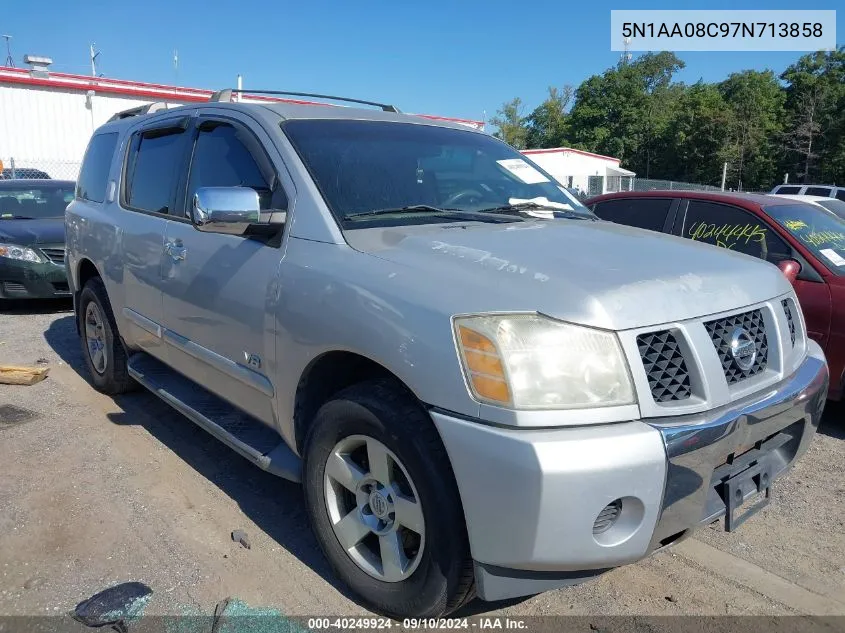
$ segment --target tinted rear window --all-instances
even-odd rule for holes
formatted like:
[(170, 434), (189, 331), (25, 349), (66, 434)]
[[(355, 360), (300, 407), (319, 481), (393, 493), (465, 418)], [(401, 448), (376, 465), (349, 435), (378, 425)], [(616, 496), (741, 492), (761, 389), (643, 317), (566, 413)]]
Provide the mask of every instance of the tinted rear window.
[(126, 205), (134, 209), (160, 213), (169, 213), (175, 182), (182, 163), (185, 133), (179, 132), (160, 135), (142, 135), (133, 141), (127, 172)]
[(800, 186), (780, 186), (775, 191), (776, 194), (786, 194), (784, 195), (798, 194), (801, 188)]
[(96, 134), (91, 140), (85, 155), (83, 164), (77, 184), (76, 197), (95, 202), (103, 202), (105, 195), (110, 167), (118, 137), (117, 133)]
[(632, 199), (619, 199), (600, 202), (595, 205), (594, 211), (600, 218), (613, 222), (655, 231), (662, 231), (667, 218), (668, 213), (673, 201), (672, 199), (630, 198)]
[(810, 195), (823, 196), (825, 197), (830, 196), (831, 188), (825, 187), (808, 187), (804, 193), (804, 195)]

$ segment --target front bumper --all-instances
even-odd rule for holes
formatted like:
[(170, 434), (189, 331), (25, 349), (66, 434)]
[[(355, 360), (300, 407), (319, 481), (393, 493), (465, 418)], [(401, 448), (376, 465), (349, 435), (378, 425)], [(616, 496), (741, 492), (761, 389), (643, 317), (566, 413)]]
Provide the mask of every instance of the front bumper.
[[(617, 566), (633, 562), (688, 535), (692, 530), (725, 514), (725, 504), (720, 495), (724, 474), (735, 456), (745, 453), (744, 460), (752, 459), (755, 451), (765, 452), (771, 478), (779, 476), (806, 451), (818, 425), (828, 389), (828, 369), (821, 349), (811, 342), (808, 357), (794, 374), (777, 385), (720, 408), (700, 414), (596, 426), (533, 430), (507, 429), (464, 420), (433, 410), (431, 414), (446, 446), (462, 499), (480, 598), (492, 600), (531, 594), (582, 581)], [(604, 507), (621, 498), (622, 512), (610, 529), (594, 535), (593, 524)]]
[(48, 261), (40, 263), (29, 262), (0, 258), (0, 299), (30, 299), (71, 297), (65, 266)]

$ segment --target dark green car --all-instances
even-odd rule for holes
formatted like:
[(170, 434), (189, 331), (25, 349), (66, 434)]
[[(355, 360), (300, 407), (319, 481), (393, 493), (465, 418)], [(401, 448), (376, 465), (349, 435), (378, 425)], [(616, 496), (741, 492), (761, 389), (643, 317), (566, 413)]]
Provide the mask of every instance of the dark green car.
[(0, 300), (70, 297), (65, 264), (65, 233), (64, 214), (66, 206), (73, 199), (75, 183), (71, 181), (20, 179), (16, 180), (0, 180)]

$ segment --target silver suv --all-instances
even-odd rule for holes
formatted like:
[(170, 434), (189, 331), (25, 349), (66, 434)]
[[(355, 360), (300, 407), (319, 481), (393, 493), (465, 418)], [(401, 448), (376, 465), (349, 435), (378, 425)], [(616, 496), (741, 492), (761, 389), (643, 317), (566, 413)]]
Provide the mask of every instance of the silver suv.
[(677, 542), (698, 527), (724, 516), (729, 531), (769, 501), (773, 481), (806, 451), (818, 424), (829, 383), (822, 350), (806, 336), (803, 316), (790, 284), (776, 267), (741, 254), (598, 220), (545, 171), (501, 141), (478, 131), (381, 109), (224, 101), (220, 100), (163, 111), (122, 113), (96, 131), (86, 153), (75, 198), (67, 210), (67, 262), (84, 356), (95, 388), (114, 395), (141, 384), (259, 467), (303, 484), (307, 509), (318, 542), (337, 574), (372, 610), (392, 616), (435, 616), (453, 611), (474, 596), (494, 600), (536, 593), (588, 579)]

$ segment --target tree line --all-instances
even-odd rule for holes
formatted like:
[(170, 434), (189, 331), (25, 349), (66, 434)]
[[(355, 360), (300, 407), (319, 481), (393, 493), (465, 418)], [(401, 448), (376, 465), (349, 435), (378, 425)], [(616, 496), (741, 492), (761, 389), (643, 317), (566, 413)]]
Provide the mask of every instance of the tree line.
[(621, 158), (621, 165), (636, 172), (638, 177), (665, 179), (720, 185), (724, 162), (728, 164), (727, 187), (745, 190), (767, 190), (789, 173), (789, 181), (845, 185), (845, 45), (834, 51), (821, 51), (802, 56), (778, 76), (772, 70), (736, 72), (717, 84), (702, 81), (689, 85), (672, 79), (686, 64), (672, 52), (647, 53), (588, 78), (578, 86), (549, 87), (547, 98), (529, 114), (518, 97), (502, 105), (491, 122), (497, 129), (496, 135), (518, 149), (568, 146)]

